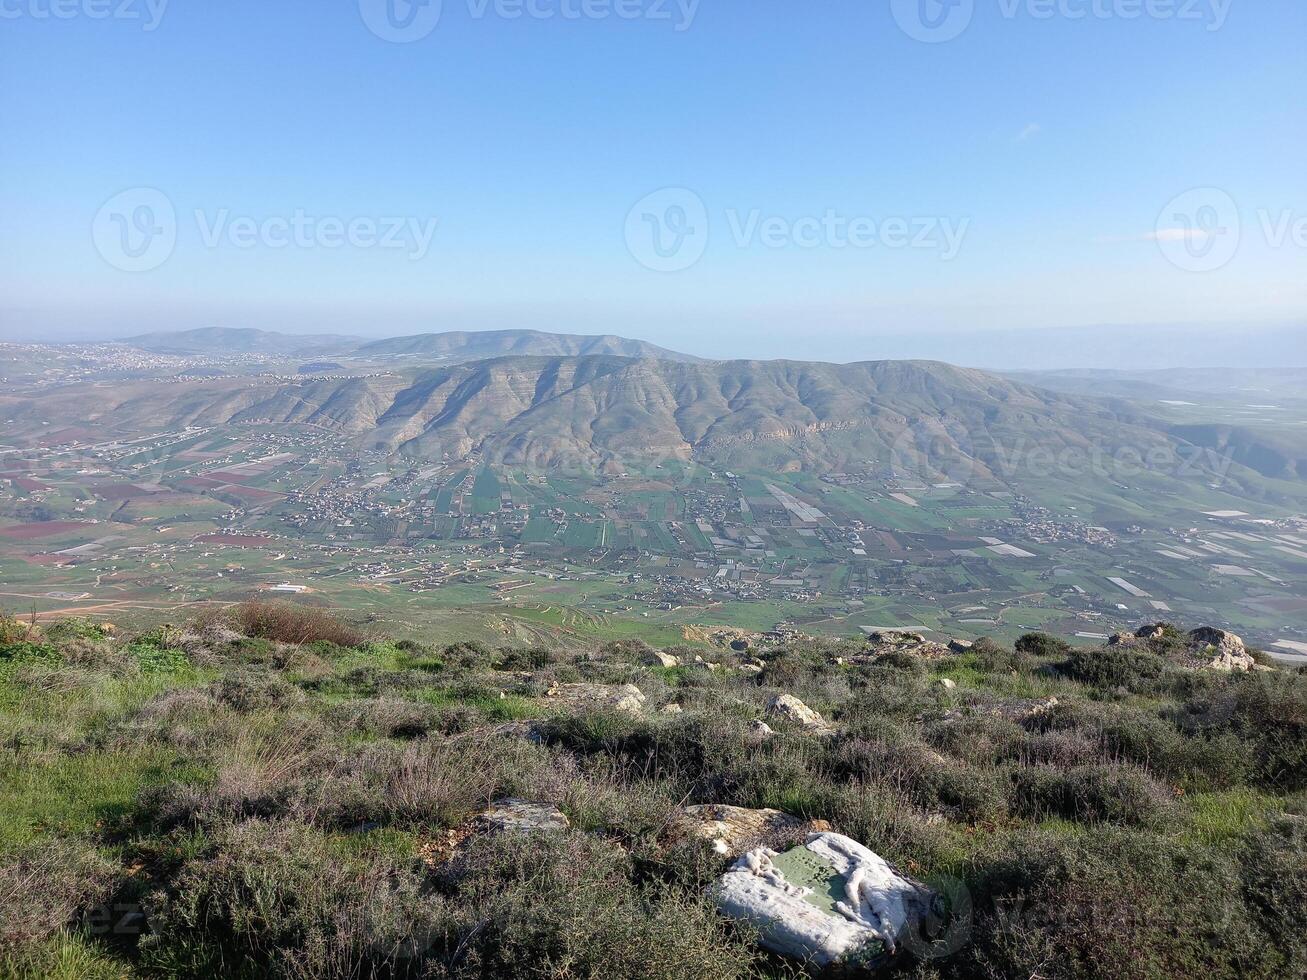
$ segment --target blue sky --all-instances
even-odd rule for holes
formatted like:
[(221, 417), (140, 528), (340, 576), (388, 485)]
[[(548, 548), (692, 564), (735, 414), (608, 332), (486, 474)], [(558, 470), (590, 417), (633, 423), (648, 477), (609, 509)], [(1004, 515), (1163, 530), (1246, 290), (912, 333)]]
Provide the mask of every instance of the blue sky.
[[(1307, 58), (1307, 4), (1286, 0), (957, 0), (953, 9), (922, 0), (958, 37), (924, 43), (916, 0), (836, 0), (803, 4), (766, 0), (456, 0), (417, 10), (407, 44), (386, 41), (385, 0), (0, 0), (0, 336), (82, 337), (214, 325), (382, 334), (514, 326), (628, 334), (714, 356), (875, 357), (884, 335), (956, 334), (961, 354), (989, 329), (1204, 323), (1234, 332), (1307, 320)], [(140, 261), (115, 249), (154, 234)]]

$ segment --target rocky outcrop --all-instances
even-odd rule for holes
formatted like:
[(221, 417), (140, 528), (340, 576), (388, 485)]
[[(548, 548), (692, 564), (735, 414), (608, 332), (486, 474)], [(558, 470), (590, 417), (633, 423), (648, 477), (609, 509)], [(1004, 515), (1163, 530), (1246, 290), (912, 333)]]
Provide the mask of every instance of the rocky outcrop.
[(773, 952), (815, 967), (873, 968), (898, 951), (921, 920), (933, 915), (937, 898), (927, 887), (897, 874), (881, 857), (849, 837), (831, 833), (812, 834), (804, 845), (781, 854), (764, 847), (746, 852), (721, 879), (713, 896), (720, 911), (728, 917), (748, 923), (758, 931), (761, 944)]
[(1256, 666), (1256, 661), (1247, 650), (1243, 640), (1237, 635), (1224, 630), (1212, 627), (1201, 627), (1190, 632), (1188, 638), (1191, 650), (1201, 659), (1208, 662), (1204, 665), (1209, 669), (1224, 671), (1252, 671)]
[(636, 715), (644, 714), (645, 695), (634, 685), (606, 685), (586, 683), (556, 685), (546, 692), (546, 699), (551, 705), (569, 710), (611, 710)]

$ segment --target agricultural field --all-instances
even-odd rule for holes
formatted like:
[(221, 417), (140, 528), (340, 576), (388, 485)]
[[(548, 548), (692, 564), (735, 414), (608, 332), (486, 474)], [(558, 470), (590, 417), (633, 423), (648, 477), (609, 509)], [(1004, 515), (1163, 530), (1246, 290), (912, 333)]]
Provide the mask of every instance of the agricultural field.
[(180, 617), (199, 605), (232, 603), (268, 593), (354, 608), (381, 619), (481, 638), (583, 635), (592, 623), (630, 622), (632, 631), (661, 639), (702, 624), (767, 631), (789, 627), (850, 636), (877, 629), (908, 628), (959, 637), (1050, 629), (1090, 643), (1148, 619), (1183, 618), (1227, 626), (1290, 658), (1307, 637), (1307, 524), (1289, 508), (1250, 502), (1215, 485), (1138, 477), (1133, 484), (1105, 482), (1079, 487), (1033, 477), (1004, 484), (929, 483), (886, 473), (734, 473), (686, 461), (651, 464), (619, 474), (543, 474), (470, 460), (440, 462), (360, 450), (336, 433), (315, 426), (253, 423), (90, 440), (78, 429), (48, 432), (0, 455), (0, 606), (38, 619), (68, 614), (150, 623)]

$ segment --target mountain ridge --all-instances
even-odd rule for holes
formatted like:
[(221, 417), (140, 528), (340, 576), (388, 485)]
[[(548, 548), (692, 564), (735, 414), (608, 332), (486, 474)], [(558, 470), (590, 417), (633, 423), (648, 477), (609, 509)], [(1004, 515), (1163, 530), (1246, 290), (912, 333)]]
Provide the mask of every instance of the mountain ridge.
[(1181, 438), (1128, 402), (1057, 394), (981, 371), (928, 361), (870, 361), (844, 365), (801, 361), (686, 362), (593, 355), (578, 357), (503, 357), (342, 378), (227, 378), (189, 381), (183, 385), (134, 384), (69, 386), (32, 396), (0, 397), (7, 418), (75, 417), (135, 428), (245, 423), (310, 424), (328, 427), (348, 436), (361, 448), (424, 458), (478, 458), (486, 462), (543, 469), (621, 470), (629, 461), (694, 460), (725, 468), (829, 471), (873, 467), (936, 483), (965, 475), (999, 483), (1005, 466), (1023, 465), (1032, 449), (1046, 455), (1174, 450)]

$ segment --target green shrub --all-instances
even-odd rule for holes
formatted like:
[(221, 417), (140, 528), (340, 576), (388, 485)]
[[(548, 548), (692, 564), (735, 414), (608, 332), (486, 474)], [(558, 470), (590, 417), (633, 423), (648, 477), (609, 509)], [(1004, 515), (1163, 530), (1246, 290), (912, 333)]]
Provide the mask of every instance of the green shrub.
[(442, 900), (425, 893), (416, 870), (381, 854), (350, 855), (334, 847), (320, 832), (301, 824), (252, 821), (223, 828), (201, 854), (185, 863), (167, 889), (151, 897), (147, 911), (151, 932), (142, 942), (143, 963), (158, 974), (193, 976), (226, 973), (224, 963), (240, 963), (260, 975), (333, 978), (376, 977), (405, 972), (412, 959), (427, 952), (447, 917)]
[(20, 641), (0, 647), (0, 667), (7, 664), (14, 667), (23, 666), (37, 666), (58, 667), (64, 665), (64, 658), (56, 647), (50, 644)]
[(1026, 742), (1026, 732), (1014, 721), (993, 715), (979, 714), (931, 725), (927, 730), (927, 738), (936, 749), (972, 764), (992, 764), (1017, 758)]
[(1001, 674), (1030, 671), (1035, 665), (1033, 658), (1027, 651), (1015, 650), (1001, 646), (989, 637), (982, 637), (974, 643), (964, 659), (986, 674)]
[(713, 909), (707, 895), (672, 891), (654, 882), (637, 886), (632, 859), (612, 843), (586, 835), (535, 834), (524, 838), (481, 838), (471, 845), (451, 870), (455, 891), (448, 902), (459, 909), (459, 935), (463, 940), (462, 958), (450, 972), (456, 977), (619, 977), (637, 980), (720, 980), (750, 976), (753, 954), (747, 931), (732, 930)]
[(84, 618), (66, 618), (57, 620), (43, 627), (42, 634), (49, 642), (60, 643), (74, 639), (91, 640), (102, 640), (110, 635), (103, 625)]
[(1013, 811), (1034, 820), (1042, 820), (1052, 817), (1086, 823), (1105, 822), (1128, 824), (1149, 824), (1163, 811), (1167, 801), (1167, 791), (1139, 770), (1121, 765), (1097, 765), (1061, 769), (1049, 766), (1033, 766), (1016, 769), (1012, 775), (1011, 804)]
[(1271, 936), (1266, 925), (1242, 900), (1238, 865), (1227, 855), (1179, 844), (1157, 835), (1103, 828), (1091, 835), (1062, 837), (1032, 834), (1019, 837), (997, 854), (987, 855), (971, 885), (974, 914), (969, 944), (942, 966), (948, 977), (1057, 977), (1111, 980), (1157, 980), (1197, 976), (1283, 978), (1284, 959), (1275, 948), (1300, 939)]
[(1286, 791), (1307, 790), (1307, 677), (1280, 672), (1253, 672), (1224, 679), (1220, 687), (1189, 700), (1181, 717), (1181, 724), (1193, 734), (1210, 736), (1229, 733), (1246, 743), (1252, 755), (1256, 779), (1262, 785)]
[(1016, 652), (1028, 654), (1039, 657), (1064, 656), (1071, 652), (1071, 647), (1068, 643), (1061, 639), (1042, 632), (1032, 632), (1024, 635), (1018, 639), (1015, 645)]
[(1174, 668), (1164, 659), (1156, 654), (1125, 646), (1117, 646), (1091, 650), (1075, 650), (1059, 668), (1066, 675), (1078, 681), (1106, 690), (1121, 688), (1136, 692), (1143, 692), (1154, 689), (1159, 681), (1173, 672)]
[(1249, 839), (1238, 856), (1242, 870), (1244, 899), (1265, 931), (1270, 949), (1274, 951), (1278, 976), (1307, 976), (1307, 822), (1299, 818), (1284, 818)]

